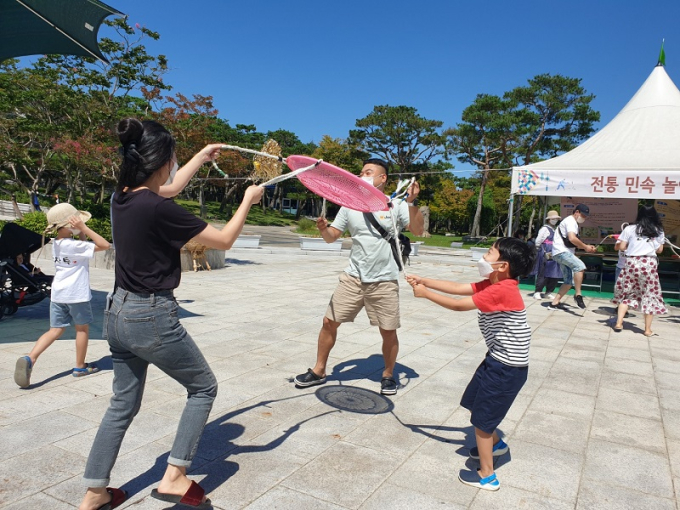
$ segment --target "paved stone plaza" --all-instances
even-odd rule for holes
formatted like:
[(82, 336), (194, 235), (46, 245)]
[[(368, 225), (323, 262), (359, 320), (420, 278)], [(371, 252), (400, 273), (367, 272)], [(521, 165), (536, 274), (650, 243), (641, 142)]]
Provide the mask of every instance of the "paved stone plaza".
[[(354, 324), (343, 325), (329, 364), (328, 384), (299, 391), (290, 380), (314, 364), (318, 331), (328, 301), (348, 255), (302, 253), (298, 247), (227, 251), (227, 267), (216, 271), (185, 274), (176, 295), (182, 309), (182, 321), (205, 354), (220, 383), (219, 393), (192, 468), (192, 477), (206, 488), (216, 509), (493, 509), (677, 509), (680, 492), (680, 315), (678, 307), (652, 325), (658, 336), (648, 339), (642, 335), (642, 316), (634, 312), (620, 334), (607, 327), (613, 306), (605, 300), (587, 298), (585, 314), (568, 298), (568, 311), (552, 311), (523, 291), (533, 332), (529, 379), (501, 427), (511, 451), (496, 462), (502, 490), (492, 493), (465, 486), (456, 480), (459, 469), (473, 465), (466, 455), (475, 442), (467, 411), (458, 406), (459, 398), (485, 351), (475, 312), (451, 312), (413, 296), (407, 284), (402, 282), (399, 374), (401, 389), (391, 400), (378, 394), (382, 364), (380, 336), (362, 313)], [(83, 492), (80, 482), (91, 443), (111, 394), (112, 366), (106, 343), (101, 337), (101, 312), (106, 292), (113, 287), (113, 271), (91, 270), (95, 317), (87, 361), (99, 361), (103, 372), (81, 379), (73, 379), (74, 335), (72, 328), (41, 357), (34, 370), (30, 389), (20, 390), (13, 382), (14, 363), (49, 325), (48, 300), (0, 320), (0, 508), (66, 510), (77, 507)], [(126, 437), (110, 483), (128, 490), (130, 499), (121, 508), (158, 510), (168, 506), (148, 496), (162, 475), (186, 395), (178, 384), (151, 367), (142, 408)], [(470, 282), (479, 278), (469, 254), (453, 256), (429, 249), (413, 260), (409, 271), (420, 275)]]

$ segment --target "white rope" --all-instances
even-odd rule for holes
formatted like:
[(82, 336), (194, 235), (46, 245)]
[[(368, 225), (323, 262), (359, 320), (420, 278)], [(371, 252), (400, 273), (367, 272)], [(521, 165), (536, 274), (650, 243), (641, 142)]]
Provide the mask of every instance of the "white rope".
[(276, 159), (281, 162), (285, 163), (287, 159), (280, 156), (274, 155), (264, 152), (243, 148), (237, 146), (227, 145), (222, 145), (220, 149), (229, 150), (234, 150), (247, 153), (266, 157)]
[(261, 187), (263, 187), (274, 184), (293, 177), (297, 176), (302, 173), (312, 169), (316, 167), (324, 161), (320, 159), (313, 164), (299, 169), (294, 171), (287, 174), (283, 174), (272, 179), (266, 182), (258, 185)]

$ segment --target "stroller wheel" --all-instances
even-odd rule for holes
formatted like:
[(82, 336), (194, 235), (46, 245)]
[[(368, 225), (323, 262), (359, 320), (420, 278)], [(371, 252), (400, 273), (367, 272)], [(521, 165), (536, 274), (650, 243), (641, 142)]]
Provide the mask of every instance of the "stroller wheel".
[(5, 315), (12, 315), (17, 312), (18, 308), (17, 304), (11, 303), (3, 303), (1, 307), (0, 314)]

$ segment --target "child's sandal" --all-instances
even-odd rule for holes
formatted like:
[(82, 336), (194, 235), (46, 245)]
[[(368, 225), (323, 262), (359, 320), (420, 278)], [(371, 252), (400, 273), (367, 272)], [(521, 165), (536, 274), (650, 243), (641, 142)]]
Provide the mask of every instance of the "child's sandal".
[(85, 368), (79, 368), (75, 367), (73, 370), (73, 377), (81, 377), (89, 375), (97, 372), (101, 369), (92, 363), (87, 363)]

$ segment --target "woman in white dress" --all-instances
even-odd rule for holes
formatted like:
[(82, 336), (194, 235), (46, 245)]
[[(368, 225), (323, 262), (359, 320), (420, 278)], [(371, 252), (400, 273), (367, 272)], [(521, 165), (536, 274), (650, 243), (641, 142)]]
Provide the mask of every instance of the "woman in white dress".
[(625, 228), (618, 239), (617, 249), (625, 251), (626, 262), (615, 285), (613, 303), (618, 304), (617, 319), (613, 329), (618, 332), (623, 329), (623, 319), (629, 307), (636, 310), (640, 309), (644, 315), (645, 328), (644, 335), (648, 337), (653, 335), (651, 328), (653, 316), (668, 313), (663, 300), (657, 269), (658, 265), (658, 254), (662, 252), (665, 239), (661, 221), (657, 212), (652, 206), (641, 206), (638, 212), (636, 223)]

